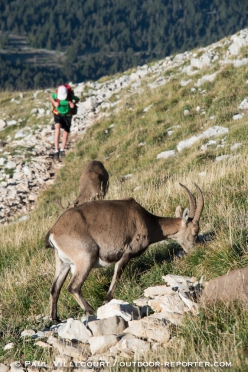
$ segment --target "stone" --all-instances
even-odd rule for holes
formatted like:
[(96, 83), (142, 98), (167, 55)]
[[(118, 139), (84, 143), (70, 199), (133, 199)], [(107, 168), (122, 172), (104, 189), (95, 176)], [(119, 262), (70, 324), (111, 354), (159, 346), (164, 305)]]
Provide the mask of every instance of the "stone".
[(218, 162), (226, 159), (229, 158), (229, 155), (221, 155), (215, 158), (217, 159), (214, 159)]
[(148, 304), (153, 310), (158, 311), (160, 307), (160, 311), (165, 311), (182, 314), (184, 313), (184, 307), (185, 307), (184, 303), (177, 292), (174, 292), (176, 293), (166, 296), (161, 297), (158, 299), (150, 300), (149, 299)]
[(161, 296), (170, 294), (174, 292), (171, 287), (169, 287), (165, 285), (161, 285), (161, 286), (150, 287), (144, 290), (144, 296), (146, 297), (150, 297)]
[(88, 345), (84, 344), (83, 345), (77, 344), (68, 344), (65, 342), (60, 342), (60, 341), (56, 339), (56, 341), (53, 341), (53, 347), (58, 350), (59, 353), (63, 355), (69, 356), (77, 359), (78, 360), (83, 361), (87, 360), (88, 356), (90, 355), (90, 351)]
[(123, 331), (127, 328), (128, 324), (127, 323), (122, 317), (118, 316), (113, 316), (115, 317), (111, 317), (104, 319), (92, 321), (88, 323), (88, 327), (91, 331), (94, 337), (95, 336), (107, 335), (112, 334), (117, 335), (123, 333)]
[(7, 125), (7, 122), (5, 120), (1, 119), (0, 120), (0, 131), (4, 129)]
[(6, 165), (5, 164), (5, 168), (11, 169), (15, 169), (16, 167), (16, 163), (12, 161), (8, 161)]
[(93, 355), (99, 353), (103, 353), (107, 352), (110, 348), (110, 347), (114, 346), (118, 343), (118, 339), (117, 336), (113, 335), (104, 335), (102, 336), (98, 336), (89, 338), (90, 350)]
[(31, 329), (26, 329), (28, 330), (24, 330), (22, 333), (21, 331), (21, 337), (31, 337), (35, 335), (36, 333), (35, 331)]
[(150, 349), (150, 343), (146, 341), (138, 339), (134, 337), (132, 338), (121, 339), (116, 345), (116, 349), (120, 351), (123, 351), (129, 354), (135, 353), (137, 355), (144, 355), (148, 353)]
[(138, 309), (134, 306), (125, 301), (114, 299), (113, 299), (108, 303), (98, 308), (97, 313), (98, 320), (99, 319), (103, 319), (115, 316), (121, 316), (124, 320), (128, 321), (134, 319), (138, 319), (139, 316)]
[(168, 159), (168, 158), (176, 156), (176, 154), (174, 150), (170, 150), (162, 152), (157, 155), (157, 159)]
[(60, 324), (60, 325), (58, 329), (58, 333), (59, 337), (71, 340), (75, 340), (83, 342), (83, 343), (88, 341), (88, 340), (92, 335), (90, 331), (87, 328), (81, 321), (72, 319), (73, 318), (69, 318), (65, 323)]
[(220, 136), (228, 133), (229, 131), (229, 129), (224, 127), (216, 126), (209, 128), (201, 134), (192, 136), (192, 137), (186, 140), (180, 141), (177, 146), (177, 150), (180, 152), (181, 151), (185, 148), (191, 147), (194, 143), (201, 139), (209, 138), (215, 136)]
[(13, 342), (6, 344), (3, 348), (3, 350), (8, 350), (14, 348), (14, 346), (15, 346)]
[(192, 79), (187, 79), (189, 80), (181, 80), (180, 85), (183, 87), (187, 85), (191, 82), (192, 82)]
[(9, 371), (9, 367), (2, 363), (0, 363), (0, 372), (8, 372)]
[(160, 319), (164, 321), (169, 322), (176, 325), (182, 325), (183, 323), (183, 315), (181, 314), (169, 312), (162, 310), (161, 312), (152, 314), (149, 317), (151, 318)]
[(166, 274), (168, 275), (162, 276), (162, 279), (168, 284), (166, 285), (175, 286), (179, 283), (187, 285), (190, 283), (192, 283), (192, 277), (186, 276), (182, 276), (170, 274)]
[(11, 363), (10, 366), (10, 372), (23, 372), (25, 371), (23, 367), (22, 368), (22, 363), (19, 361), (15, 361)]
[(235, 150), (241, 147), (242, 145), (242, 143), (237, 143), (231, 146), (231, 150)]
[(168, 328), (162, 320), (148, 317), (146, 317), (140, 320), (130, 321), (129, 323), (129, 327), (123, 332), (126, 333), (130, 333), (139, 338), (145, 339), (149, 341), (155, 341), (163, 343), (167, 342), (170, 338), (170, 332)]

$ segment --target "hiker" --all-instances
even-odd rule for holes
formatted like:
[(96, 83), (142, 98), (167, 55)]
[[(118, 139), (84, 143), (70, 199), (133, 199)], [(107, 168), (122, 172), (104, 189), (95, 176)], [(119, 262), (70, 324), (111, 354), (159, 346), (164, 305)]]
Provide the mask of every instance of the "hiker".
[[(52, 94), (49, 98), (52, 103), (53, 107), (55, 132), (55, 152), (53, 158), (57, 160), (61, 157), (61, 158), (65, 157), (65, 149), (68, 138), (70, 131), (72, 116), (75, 112), (76, 104), (80, 99), (76, 96), (75, 96), (73, 91), (70, 86), (66, 85), (60, 85), (55, 93)], [(59, 147), (60, 131), (61, 127), (64, 131), (63, 132), (62, 144), (60, 150)]]

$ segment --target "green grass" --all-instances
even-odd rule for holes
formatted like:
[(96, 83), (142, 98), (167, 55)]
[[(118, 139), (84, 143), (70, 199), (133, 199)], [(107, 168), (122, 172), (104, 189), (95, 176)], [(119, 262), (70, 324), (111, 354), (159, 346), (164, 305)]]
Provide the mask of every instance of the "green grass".
[[(94, 159), (102, 161), (111, 176), (107, 199), (118, 199), (132, 196), (153, 214), (173, 216), (177, 204), (188, 207), (188, 200), (178, 182), (186, 184), (194, 194), (194, 181), (204, 190), (205, 206), (201, 219), (201, 234), (205, 235), (206, 241), (202, 243), (189, 255), (179, 258), (175, 255), (180, 246), (173, 242), (151, 246), (143, 255), (129, 263), (117, 286), (115, 297), (131, 302), (142, 295), (145, 288), (162, 283), (161, 276), (169, 273), (194, 276), (210, 280), (231, 270), (248, 266), (247, 183), (247, 142), (248, 136), (247, 117), (233, 122), (232, 117), (241, 101), (247, 96), (247, 67), (235, 69), (231, 66), (226, 66), (213, 83), (206, 83), (193, 93), (189, 90), (198, 79), (209, 71), (205, 70), (192, 77), (193, 82), (182, 89), (179, 83), (185, 77), (182, 73), (165, 85), (155, 90), (145, 89), (142, 94), (125, 97), (125, 91), (120, 94), (123, 103), (119, 112), (110, 111), (111, 115), (92, 126), (65, 159), (65, 166), (58, 172), (55, 182), (40, 195), (37, 207), (31, 214), (31, 219), (0, 228), (1, 233), (0, 252), (0, 302), (3, 314), (0, 324), (0, 362), (9, 362), (19, 359), (47, 361), (54, 359), (54, 354), (36, 347), (33, 341), (19, 339), (20, 332), (26, 328), (42, 329), (44, 325), (35, 321), (37, 314), (49, 315), (49, 290), (54, 274), (54, 262), (53, 251), (44, 249), (44, 236), (59, 215), (56, 201), (59, 194), (64, 205), (77, 196), (80, 174), (88, 161)], [(165, 360), (216, 360), (233, 361), (232, 371), (244, 371), (248, 348), (247, 329), (247, 312), (238, 304), (232, 304), (228, 307), (224, 304), (200, 310), (199, 316), (187, 319), (183, 326), (171, 330), (178, 343), (172, 344), (161, 353), (154, 352), (151, 358)], [(179, 141), (201, 133), (214, 125), (220, 125), (229, 129), (229, 134), (216, 139), (218, 145), (225, 136), (225, 148), (210, 147), (204, 153), (199, 147), (208, 140), (201, 140), (189, 149), (184, 150), (168, 160), (156, 159), (157, 154), (163, 151), (175, 149)], [(109, 286), (113, 272), (113, 267), (101, 270), (92, 270), (82, 289), (85, 297), (95, 309), (100, 306)], [(68, 279), (62, 290), (59, 301), (59, 313), (62, 318), (75, 317), (80, 318), (83, 312), (66, 290)], [(32, 107), (32, 95), (29, 91), (25, 96), (24, 109), (29, 124), (34, 117), (28, 115)], [(4, 102), (7, 114), (11, 112), (11, 92), (0, 93), (0, 102)], [(1, 140), (14, 133), (16, 129), (11, 127), (0, 133)], [(15, 348), (6, 352), (1, 348), (9, 342), (15, 342)], [(231, 155), (228, 159), (216, 163), (215, 157), (224, 154)], [(240, 141), (243, 145), (232, 152), (229, 147)], [(197, 105), (206, 110), (205, 116), (195, 111)], [(127, 174), (133, 174), (130, 179), (120, 183), (121, 178)], [(169, 137), (168, 128), (180, 124)], [(190, 109), (190, 115), (183, 116), (184, 109)], [(147, 113), (142, 112), (148, 105), (153, 105)], [(146, 142), (145, 146), (138, 147), (139, 142)], [(167, 70), (165, 75), (171, 74), (174, 70)], [(44, 98), (45, 94), (39, 93), (38, 98)], [(206, 90), (205, 95), (200, 94), (202, 90)], [(214, 120), (207, 119), (214, 114)], [(114, 128), (108, 129), (113, 122)], [(245, 56), (248, 50), (242, 50)], [(201, 177), (200, 172), (207, 172)], [(110, 79), (106, 76), (102, 81)], [(130, 104), (134, 110), (129, 110)]]

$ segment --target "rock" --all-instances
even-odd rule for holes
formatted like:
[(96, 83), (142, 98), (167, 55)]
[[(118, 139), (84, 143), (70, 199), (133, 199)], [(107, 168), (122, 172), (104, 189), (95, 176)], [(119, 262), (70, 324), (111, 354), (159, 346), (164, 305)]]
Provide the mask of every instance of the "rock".
[(169, 287), (165, 285), (161, 285), (161, 286), (150, 287), (144, 290), (144, 296), (147, 297), (161, 296), (170, 294), (174, 292), (171, 287)]
[(228, 155), (221, 155), (215, 158), (217, 159), (214, 159), (218, 162), (228, 158), (230, 156)]
[(192, 277), (187, 276), (183, 276), (168, 274), (169, 275), (162, 276), (162, 279), (169, 285), (173, 287), (178, 285), (178, 283), (179, 283), (183, 284), (187, 286), (190, 283), (192, 283)]
[(2, 363), (0, 363), (0, 372), (8, 372), (9, 371), (9, 367)]
[(14, 348), (14, 346), (15, 346), (13, 342), (11, 343), (6, 344), (3, 348), (3, 350), (8, 350)]
[(88, 341), (89, 337), (93, 336), (92, 335), (91, 333), (86, 327), (83, 323), (78, 320), (75, 320), (71, 318), (67, 319), (66, 323), (61, 323), (58, 329), (58, 333), (59, 337), (71, 340), (75, 340), (83, 342), (83, 343)]
[(15, 169), (16, 167), (16, 163), (12, 161), (8, 161), (6, 165), (5, 164), (5, 168), (11, 169)]
[(214, 127), (209, 128), (201, 134), (192, 136), (192, 137), (186, 140), (184, 140), (178, 143), (177, 148), (177, 149), (179, 152), (183, 150), (185, 148), (191, 147), (192, 145), (200, 139), (209, 138), (214, 136), (218, 136), (226, 134), (229, 132), (228, 128), (218, 126), (214, 126)]
[(190, 113), (190, 111), (186, 109), (183, 111), (184, 116), (188, 116)]
[(118, 338), (114, 335), (104, 335), (102, 336), (98, 336), (89, 338), (90, 349), (92, 354), (103, 353), (107, 352), (110, 348), (110, 347), (115, 346), (118, 342)]
[(148, 317), (156, 319), (160, 319), (164, 321), (169, 322), (176, 325), (182, 325), (183, 323), (183, 315), (181, 314), (169, 312), (162, 310), (161, 312), (152, 314)]
[(36, 333), (35, 331), (31, 329), (26, 329), (28, 330), (24, 330), (22, 333), (21, 331), (21, 337), (31, 337), (35, 335)]
[(7, 126), (9, 126), (17, 124), (17, 121), (15, 120), (9, 120), (11, 121), (7, 121)]
[(183, 87), (187, 85), (191, 82), (192, 82), (192, 79), (188, 79), (190, 80), (181, 80), (180, 85)]
[(98, 320), (99, 319), (103, 319), (115, 316), (121, 316), (124, 320), (128, 321), (134, 319), (138, 319), (139, 315), (138, 313), (138, 309), (134, 306), (125, 301), (114, 299), (113, 299), (108, 303), (98, 308), (97, 313)]
[(26, 136), (30, 134), (31, 130), (29, 127), (25, 127), (21, 129), (22, 130), (17, 131), (14, 137), (15, 139), (20, 138), (26, 137)]
[(95, 336), (107, 335), (112, 334), (117, 335), (123, 333), (123, 331), (127, 328), (128, 324), (127, 323), (122, 317), (118, 316), (108, 318), (99, 320), (92, 321), (88, 323), (88, 327), (91, 331), (94, 337)]
[(184, 312), (184, 308), (185, 306), (178, 293), (175, 293), (170, 295), (161, 297), (158, 299), (150, 300), (149, 299), (148, 304), (153, 310), (158, 311), (160, 306), (160, 311), (167, 311), (169, 312), (183, 314)]
[(201, 306), (206, 305), (213, 305), (217, 302), (224, 302), (227, 304), (233, 301), (237, 300), (241, 301), (244, 305), (247, 310), (248, 308), (248, 268), (246, 268), (233, 270), (226, 274), (209, 281), (206, 285), (204, 289), (200, 298), (200, 302)]
[(151, 107), (153, 107), (153, 104), (152, 104), (148, 106), (143, 110), (144, 113), (150, 110)]
[(170, 338), (170, 332), (168, 328), (162, 320), (148, 317), (147, 317), (140, 320), (130, 321), (129, 323), (129, 327), (123, 332), (126, 333), (130, 333), (137, 337), (138, 338), (146, 339), (149, 341), (155, 341), (163, 343), (167, 343)]
[(242, 143), (237, 143), (231, 146), (231, 150), (235, 150), (241, 147), (242, 145)]
[(218, 71), (212, 74), (203, 76), (202, 78), (198, 79), (197, 84), (196, 82), (195, 86), (199, 87), (206, 82), (212, 82), (214, 81), (216, 77), (219, 72)]
[(137, 355), (144, 355), (148, 353), (150, 349), (150, 343), (146, 341), (138, 339), (134, 337), (133, 338), (123, 339), (120, 340), (116, 345), (116, 349), (120, 351), (123, 351), (129, 354), (135, 353)]
[(1, 119), (0, 120), (0, 131), (4, 129), (7, 125), (7, 122), (5, 120)]
[(22, 365), (20, 361), (15, 361), (11, 363), (10, 366), (10, 372), (24, 372), (24, 367), (23, 369)]
[(57, 340), (53, 342), (53, 347), (58, 350), (59, 353), (63, 355), (69, 356), (75, 358), (76, 358), (76, 360), (84, 361), (87, 360), (88, 356), (90, 356), (90, 351), (88, 347), (88, 345), (84, 344), (83, 345), (70, 343), (70, 344)]
[(162, 152), (157, 155), (157, 159), (167, 159), (171, 157), (174, 157), (176, 154), (174, 150), (170, 150)]
[(233, 116), (233, 120), (238, 120), (243, 118), (244, 116), (243, 112), (242, 114), (236, 114)]

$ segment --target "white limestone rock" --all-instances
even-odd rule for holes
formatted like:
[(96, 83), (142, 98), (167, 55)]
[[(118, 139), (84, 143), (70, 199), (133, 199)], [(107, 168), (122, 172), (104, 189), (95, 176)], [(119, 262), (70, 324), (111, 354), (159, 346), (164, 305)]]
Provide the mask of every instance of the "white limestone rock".
[(171, 287), (164, 285), (160, 285), (162, 286), (158, 286), (150, 287), (144, 290), (144, 295), (145, 297), (149, 297), (162, 296), (170, 294), (174, 292)]
[(175, 150), (167, 150), (169, 151), (164, 151), (160, 153), (157, 155), (157, 159), (168, 159), (168, 158), (176, 156), (176, 154)]
[(127, 328), (128, 324), (127, 323), (122, 317), (118, 316), (113, 316), (115, 317), (111, 317), (103, 319), (94, 320), (88, 323), (88, 327), (91, 331), (94, 337), (95, 336), (99, 336), (112, 334), (117, 335), (123, 333), (123, 331)]
[(1, 119), (0, 120), (0, 131), (4, 129), (7, 125), (7, 122), (5, 120)]
[(58, 335), (62, 338), (68, 339), (71, 340), (76, 340), (80, 341), (84, 343), (88, 341), (88, 340), (92, 335), (90, 331), (87, 328), (81, 321), (72, 319), (73, 318), (69, 318), (65, 323), (60, 324), (59, 328), (58, 329)]
[(137, 355), (144, 355), (148, 353), (150, 349), (150, 343), (146, 341), (138, 339), (134, 337), (132, 338), (125, 338), (120, 340), (116, 345), (116, 349), (120, 351), (123, 351), (129, 354), (135, 353)]
[(131, 321), (129, 323), (129, 327), (123, 332), (128, 334), (132, 334), (138, 338), (147, 339), (145, 340), (151, 341), (155, 341), (159, 342), (164, 343), (168, 342), (170, 338), (170, 332), (168, 328), (162, 320), (147, 317), (144, 318), (139, 320)]
[(138, 309), (134, 306), (125, 301), (114, 299), (113, 298), (110, 302), (98, 308), (97, 313), (97, 317), (98, 319), (102, 319), (109, 318), (115, 316), (121, 316), (125, 321), (129, 321), (133, 319), (138, 319), (139, 315), (138, 313)]
[(190, 147), (199, 140), (201, 139), (208, 138), (215, 136), (217, 136), (217, 137), (228, 133), (229, 131), (229, 129), (224, 127), (216, 126), (212, 127), (207, 129), (207, 130), (200, 134), (192, 136), (192, 137), (186, 140), (184, 140), (178, 143), (177, 148), (177, 149), (179, 152), (186, 148)]
[(240, 109), (248, 110), (246, 109), (248, 109), (248, 98), (245, 98), (238, 107)]
[(92, 354), (92, 355), (100, 353), (104, 353), (108, 351), (109, 351), (110, 347), (115, 346), (118, 342), (118, 338), (114, 335), (109, 335), (111, 334), (107, 335), (99, 336), (89, 338), (88, 343), (89, 341), (90, 346), (90, 350)]
[(0, 363), (0, 372), (8, 372), (9, 371), (9, 367), (6, 365), (2, 363)]
[(21, 332), (21, 337), (30, 337), (34, 336), (36, 332), (35, 331), (31, 329), (26, 329), (28, 330), (23, 330), (25, 331)]

